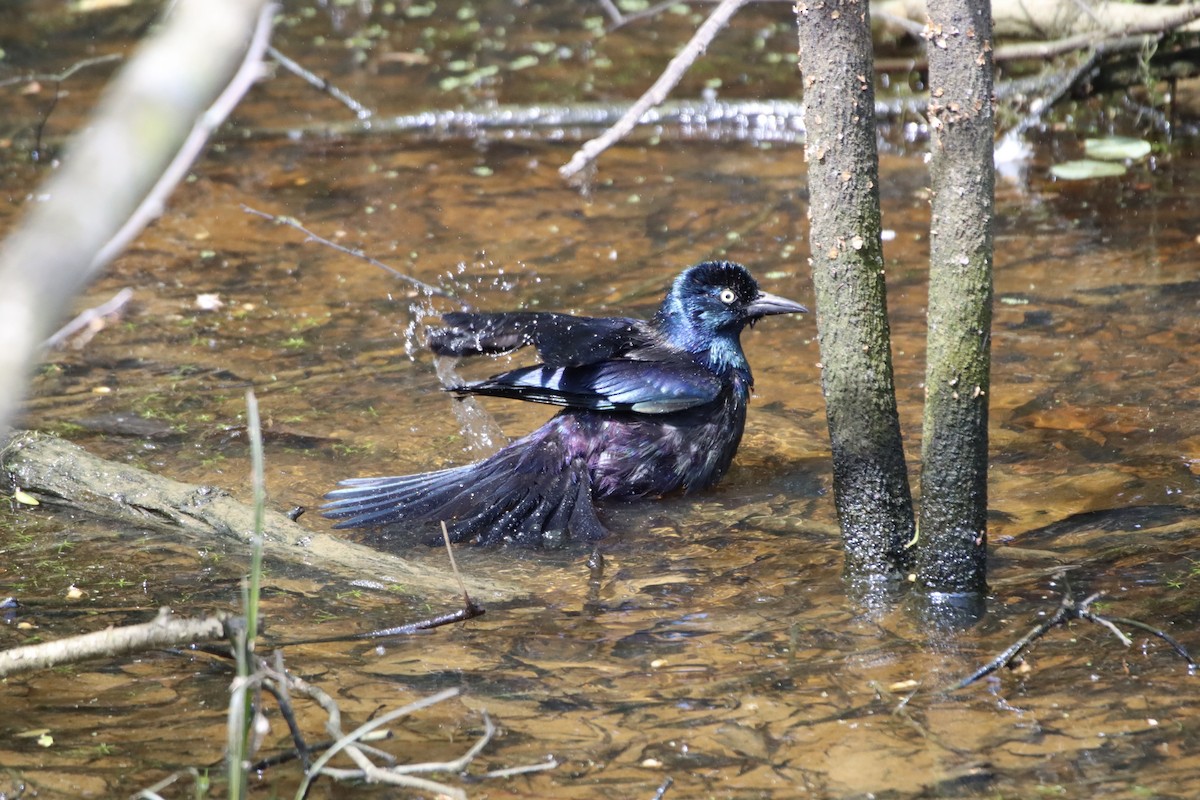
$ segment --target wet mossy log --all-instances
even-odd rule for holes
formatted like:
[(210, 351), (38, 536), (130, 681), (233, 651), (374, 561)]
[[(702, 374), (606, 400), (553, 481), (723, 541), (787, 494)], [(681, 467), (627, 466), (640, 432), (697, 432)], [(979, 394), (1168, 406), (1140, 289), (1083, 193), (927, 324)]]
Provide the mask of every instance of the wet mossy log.
[[(0, 466), (12, 484), (48, 504), (62, 505), (143, 528), (152, 527), (194, 545), (245, 548), (247, 562), (255, 511), (219, 488), (182, 483), (131, 466), (101, 459), (76, 445), (50, 435), (27, 431), (14, 431), (4, 438)], [(460, 594), (459, 584), (449, 569), (439, 570), (303, 527), (282, 514), (267, 509), (264, 522), (264, 557), (347, 580), (366, 580), (395, 584), (405, 593), (426, 596), (432, 593)], [(478, 601), (509, 599), (529, 593), (514, 584), (464, 575), (466, 587)]]

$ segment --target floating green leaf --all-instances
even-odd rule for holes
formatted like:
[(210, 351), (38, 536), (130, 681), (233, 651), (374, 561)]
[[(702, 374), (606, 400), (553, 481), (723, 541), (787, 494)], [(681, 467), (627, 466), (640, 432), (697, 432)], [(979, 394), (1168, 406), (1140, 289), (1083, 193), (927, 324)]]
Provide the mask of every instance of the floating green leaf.
[(1105, 138), (1085, 140), (1085, 153), (1089, 158), (1110, 161), (1139, 160), (1149, 154), (1151, 150), (1151, 144), (1144, 140), (1131, 137), (1114, 136)]
[(515, 59), (508, 64), (508, 68), (512, 71), (517, 71), (536, 66), (539, 60), (536, 56), (530, 54), (526, 54)]
[(1113, 177), (1123, 175), (1127, 171), (1125, 166), (1119, 163), (1085, 159), (1065, 162), (1052, 166), (1050, 172), (1057, 178), (1061, 180), (1085, 180), (1106, 177)]

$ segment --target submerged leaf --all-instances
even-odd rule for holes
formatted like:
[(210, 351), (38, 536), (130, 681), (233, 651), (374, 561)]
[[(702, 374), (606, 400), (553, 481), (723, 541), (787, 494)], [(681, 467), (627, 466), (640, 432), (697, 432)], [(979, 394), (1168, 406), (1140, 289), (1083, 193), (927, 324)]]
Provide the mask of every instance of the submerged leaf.
[(1115, 136), (1096, 139), (1085, 139), (1085, 153), (1089, 158), (1108, 161), (1138, 160), (1149, 154), (1151, 150), (1150, 143), (1141, 139), (1130, 137)]
[(1113, 177), (1123, 175), (1127, 171), (1124, 164), (1085, 159), (1065, 162), (1052, 166), (1050, 172), (1057, 178), (1061, 180), (1083, 180), (1106, 177)]

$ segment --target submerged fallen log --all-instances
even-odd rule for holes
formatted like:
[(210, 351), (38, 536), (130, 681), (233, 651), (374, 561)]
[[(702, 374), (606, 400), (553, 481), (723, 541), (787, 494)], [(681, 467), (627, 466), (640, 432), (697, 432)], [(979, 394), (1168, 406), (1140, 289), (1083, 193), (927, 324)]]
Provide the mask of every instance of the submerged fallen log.
[[(151, 527), (205, 548), (220, 545), (244, 548), (248, 564), (250, 540), (254, 526), (254, 508), (239, 502), (219, 488), (182, 483), (131, 466), (100, 459), (76, 445), (50, 435), (27, 431), (14, 431), (5, 439), (0, 455), (0, 466), (12, 484), (48, 504), (62, 505), (141, 527)], [(449, 568), (440, 570), (303, 527), (282, 514), (267, 509), (264, 520), (264, 557), (347, 580), (395, 583), (406, 593), (424, 595), (434, 592), (460, 595), (459, 583)], [(466, 589), (479, 600), (509, 599), (529, 593), (514, 584), (464, 575)]]

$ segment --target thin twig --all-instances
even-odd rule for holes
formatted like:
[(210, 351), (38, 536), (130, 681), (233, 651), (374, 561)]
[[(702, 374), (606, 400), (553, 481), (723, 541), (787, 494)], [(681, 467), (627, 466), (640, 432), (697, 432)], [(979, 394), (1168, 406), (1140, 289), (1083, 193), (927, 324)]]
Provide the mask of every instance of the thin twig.
[(1118, 623), (1139, 629), (1152, 634), (1169, 644), (1179, 656), (1186, 660), (1190, 668), (1196, 669), (1200, 666), (1187, 649), (1178, 641), (1163, 631), (1140, 621), (1123, 617), (1111, 617), (1107, 619), (1114, 623)]
[(331, 759), (338, 753), (351, 747), (361, 736), (394, 720), (456, 696), (461, 692), (458, 688), (449, 688), (436, 694), (411, 703), (380, 716), (361, 725), (337, 741), (316, 760), (306, 774), (296, 797), (303, 797), (307, 794), (313, 778), (320, 774)]
[[(297, 748), (292, 748), (263, 758), (255, 762), (251, 767), (251, 772), (260, 772), (271, 767), (281, 765), (298, 759), (301, 755)], [(386, 752), (373, 747), (368, 746), (363, 742), (386, 740), (392, 738), (392, 733), (388, 731), (377, 731), (366, 735), (358, 742), (358, 747), (376, 757), (387, 761), (394, 762), (395, 758)], [(308, 745), (307, 749), (309, 753), (322, 751), (331, 746), (336, 740), (330, 739)]]
[(506, 778), (554, 769), (560, 766), (560, 762), (553, 756), (549, 756), (546, 761), (537, 763), (491, 770), (471, 777), (476, 780)]
[(1031, 631), (986, 664), (945, 691), (954, 691), (965, 687), (985, 676), (1011, 663), (1026, 648), (1053, 628), (1075, 619), (1089, 621), (1107, 628), (1127, 647), (1132, 646), (1132, 640), (1117, 628), (1115, 623), (1119, 622), (1152, 633), (1170, 644), (1177, 654), (1186, 660), (1190, 669), (1196, 669), (1198, 665), (1184, 646), (1164, 632), (1144, 623), (1126, 618), (1108, 618), (1091, 611), (1090, 607), (1093, 602), (1103, 596), (1103, 592), (1096, 592), (1078, 602), (1072, 597), (1068, 588), (1054, 614), (1034, 627)]
[(0, 88), (20, 83), (27, 83), (35, 81), (61, 83), (82, 69), (123, 59), (123, 54), (114, 53), (101, 56), (87, 58), (77, 61), (59, 73), (38, 73), (16, 76), (0, 80)]
[(300, 758), (303, 768), (307, 771), (311, 765), (310, 752), (296, 718), (292, 707), (286, 669), (284, 665), (282, 651), (274, 650), (275, 674), (270, 681), (265, 682), (264, 687), (275, 697), (293, 740), (295, 753)]
[(1068, 595), (1064, 595), (1058, 608), (1052, 616), (1039, 623), (1028, 633), (982, 667), (950, 688), (951, 691), (963, 688), (983, 677), (1012, 662), (1018, 654), (1052, 628), (1066, 621), (1075, 607), (1074, 599)]
[(48, 104), (41, 114), (34, 131), (34, 143), (29, 155), (33, 163), (41, 163), (43, 155), (43, 139), (47, 125), (62, 96), (60, 85), (56, 84)]
[(446, 524), (442, 522), (442, 531), (453, 574), (457, 580), (463, 599), (463, 607), (457, 610), (399, 626), (356, 633), (294, 640), (277, 643), (278, 647), (331, 642), (371, 640), (388, 637), (411, 635), (423, 631), (475, 618), (484, 614), (486, 610), (471, 598), (456, 562), (447, 529)]
[(663, 800), (667, 792), (674, 783), (674, 779), (668, 775), (662, 782), (657, 789), (651, 800)]
[(326, 731), (333, 737), (335, 742), (345, 735), (341, 727), (341, 717), (340, 708), (337, 703), (327, 692), (295, 675), (287, 675), (292, 691), (301, 693), (313, 700), (325, 711), (327, 719), (325, 725)]
[(464, 583), (456, 562), (453, 549), (445, 521), (443, 519), (440, 523), (444, 543), (454, 576), (458, 579), (459, 585), (462, 592), (465, 607), (469, 608), (474, 605), (471, 599)]
[(467, 604), (461, 609), (399, 626), (356, 633), (291, 640), (274, 643), (278, 647), (293, 646), (323, 643), (371, 640), (390, 637), (410, 635), (423, 631), (475, 618), (484, 614), (486, 611), (468, 598)]
[(108, 316), (113, 315), (121, 311), (133, 296), (133, 289), (126, 287), (104, 303), (85, 310), (47, 339), (44, 345), (48, 348), (56, 348), (60, 346), (69, 338), (79, 331)]
[[(422, 777), (393, 774), (389, 770), (376, 767), (368, 761), (362, 761), (360, 769), (349, 769), (325, 768), (322, 774), (337, 781), (356, 783), (367, 782), (382, 783), (429, 792), (439, 799), (446, 798), (453, 800), (468, 800), (464, 790)], [(352, 758), (359, 752), (353, 748), (347, 748), (347, 752)]]
[(613, 28), (618, 27), (624, 23), (624, 18), (621, 12), (611, 0), (597, 0), (602, 8), (612, 21)]
[(571, 178), (590, 164), (606, 149), (629, 133), (647, 110), (663, 101), (691, 65), (702, 53), (720, 30), (725, 27), (732, 15), (745, 4), (748, 0), (722, 0), (679, 53), (674, 57), (657, 80), (614, 125), (599, 136), (585, 143), (559, 171), (562, 178)]
[[(345, 753), (360, 766), (360, 771), (324, 769), (322, 773), (342, 780), (355, 779), (438, 792), (442, 795), (466, 800), (466, 794), (460, 789), (418, 777), (413, 774), (419, 772), (445, 772), (460, 773), (466, 770), (470, 763), (494, 736), (496, 729), (486, 712), (482, 712), (485, 730), (473, 746), (460, 758), (447, 762), (430, 762), (381, 768), (374, 765), (360, 751), (357, 745), (345, 745)], [(353, 733), (345, 738), (354, 737)]]
[(409, 774), (421, 772), (437, 772), (458, 773), (463, 771), (491, 740), (496, 732), (496, 728), (485, 709), (481, 713), (484, 725), (484, 731), (472, 746), (460, 757), (451, 761), (439, 762), (424, 762), (415, 764), (399, 765), (389, 768), (395, 772), (401, 774)]
[(121, 54), (109, 54), (109, 55), (85, 59), (76, 62), (60, 73), (16, 77), (0, 82), (0, 86), (5, 86), (12, 83), (38, 81), (50, 82), (54, 83), (54, 91), (48, 106), (42, 114), (35, 131), (33, 147), (31, 151), (31, 159), (35, 162), (41, 161), (43, 136), (51, 116), (63, 94), (61, 90), (61, 84), (78, 71), (86, 67), (121, 59)]
[[(243, 211), (275, 223), (289, 227), (304, 234), (308, 239), (347, 255), (363, 260), (418, 288), (428, 296), (454, 297), (450, 293), (399, 271), (388, 265), (368, 255), (363, 250), (348, 248), (338, 244), (311, 231), (294, 218), (274, 215), (242, 204)], [(470, 308), (464, 304), (463, 308)]]
[(138, 792), (132, 796), (133, 800), (140, 800), (144, 798), (147, 800), (162, 800), (161, 796), (159, 792), (173, 784), (185, 775), (189, 775), (194, 779), (199, 778), (199, 771), (195, 768), (188, 767), (172, 773), (156, 783)]
[[(679, 0), (665, 0), (642, 10), (626, 14), (618, 12), (619, 20), (609, 27), (609, 32), (629, 24), (658, 15), (667, 10), (680, 5), (707, 4), (714, 4), (720, 0)], [(795, 0), (748, 0), (752, 3), (769, 3), (774, 2), (794, 5)], [(919, 29), (923, 30), (923, 26), (918, 25)], [(872, 11), (873, 17), (876, 12)]]
[(263, 54), (268, 44), (278, 6), (274, 3), (268, 3), (261, 10), (244, 57), (234, 76), (212, 105), (197, 120), (173, 159), (135, 210), (117, 232), (96, 254), (88, 269), (93, 271), (108, 263), (128, 245), (152, 219), (160, 215), (166, 199), (177, 184), (186, 174), (213, 132), (228, 116), (253, 83), (261, 76)]
[(1093, 622), (1107, 628), (1125, 647), (1132, 647), (1133, 641), (1111, 621), (1103, 617), (1086, 610), (1080, 610), (1078, 614), (1079, 618), (1085, 620)]
[(369, 119), (373, 114), (372, 110), (367, 108), (341, 89), (307, 69), (281, 52), (272, 45), (266, 52), (287, 70), (319, 90), (329, 95), (350, 109), (359, 120)]

